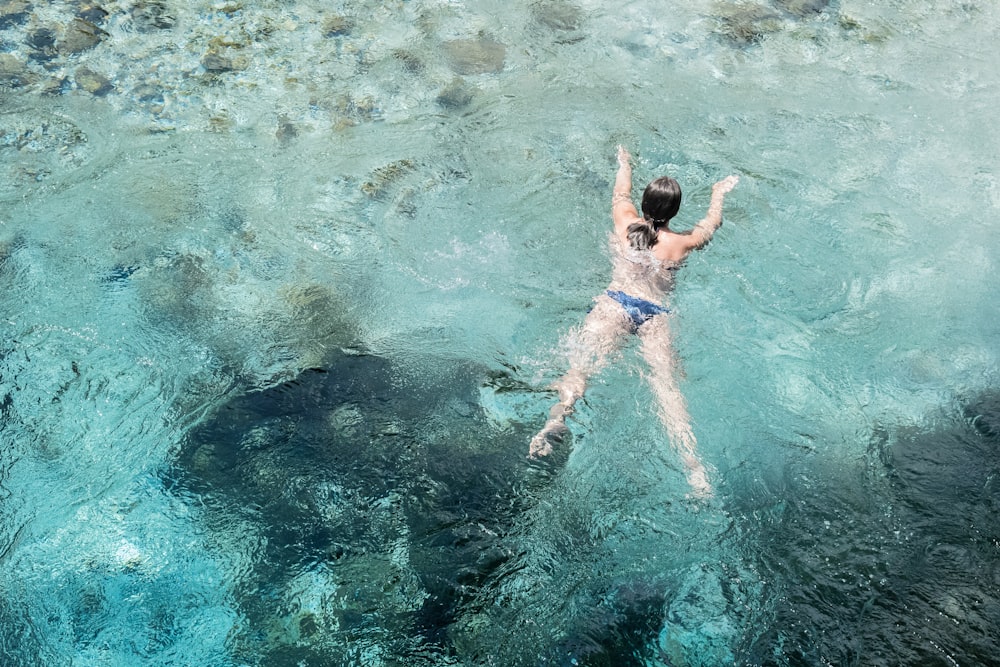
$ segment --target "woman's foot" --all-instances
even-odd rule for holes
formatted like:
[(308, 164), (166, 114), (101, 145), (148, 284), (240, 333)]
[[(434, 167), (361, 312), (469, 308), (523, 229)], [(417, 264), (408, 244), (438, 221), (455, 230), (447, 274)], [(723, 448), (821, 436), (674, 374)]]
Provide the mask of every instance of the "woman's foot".
[(691, 490), (687, 497), (697, 499), (708, 499), (714, 496), (713, 488), (708, 480), (706, 468), (699, 462), (695, 461), (693, 465), (689, 462), (686, 462), (688, 466), (686, 472), (686, 477)]
[(567, 434), (568, 430), (563, 419), (550, 419), (539, 433), (534, 436), (531, 441), (529, 447), (529, 458), (537, 458), (547, 456), (553, 452), (553, 445), (561, 445), (564, 441)]

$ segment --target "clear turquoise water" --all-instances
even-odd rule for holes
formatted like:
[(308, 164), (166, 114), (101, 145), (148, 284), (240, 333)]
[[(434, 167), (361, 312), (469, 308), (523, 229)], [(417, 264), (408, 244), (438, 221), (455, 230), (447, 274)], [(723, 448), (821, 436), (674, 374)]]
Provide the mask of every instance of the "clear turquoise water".
[[(44, 52), (45, 28), (62, 45), (82, 4), (39, 3), (0, 18), (0, 250), (0, 653), (4, 665), (653, 665), (990, 664), (999, 652), (1000, 574), (997, 268), (997, 51), (991, 47), (998, 8), (987, 2), (678, 2), (668, 10), (644, 0), (609, 7), (597, 2), (177, 3), (106, 3), (97, 45)], [(659, 424), (636, 349), (628, 347), (596, 381), (571, 423), (573, 446), (539, 467), (523, 457), (553, 398), (543, 388), (564, 370), (562, 338), (608, 281), (608, 204), (617, 142), (633, 149), (638, 182), (669, 171), (685, 186), (684, 225), (697, 221), (715, 178), (741, 173), (718, 238), (684, 267), (672, 303), (692, 423), (717, 494), (711, 502), (689, 501), (682, 468)], [(107, 77), (111, 91), (88, 94), (80, 66)]]

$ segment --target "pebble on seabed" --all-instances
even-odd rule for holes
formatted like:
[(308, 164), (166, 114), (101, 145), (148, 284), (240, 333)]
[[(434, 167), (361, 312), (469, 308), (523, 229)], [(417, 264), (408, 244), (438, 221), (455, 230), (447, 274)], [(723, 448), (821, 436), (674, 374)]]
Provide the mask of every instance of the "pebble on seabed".
[(30, 84), (34, 78), (25, 63), (12, 54), (6, 53), (0, 53), (0, 86), (15, 88)]
[(579, 29), (583, 16), (583, 12), (579, 7), (565, 0), (548, 0), (548, 1), (533, 5), (531, 9), (531, 13), (535, 20), (553, 30), (562, 31), (573, 31)]
[(92, 23), (78, 18), (72, 21), (65, 29), (62, 39), (57, 42), (57, 49), (61, 55), (65, 55), (82, 52), (97, 45), (108, 34)]
[(324, 37), (334, 37), (347, 35), (351, 32), (353, 25), (349, 18), (339, 15), (334, 15), (324, 18), (322, 25), (322, 29)]
[(462, 77), (456, 76), (437, 96), (436, 101), (442, 108), (455, 111), (461, 110), (466, 107), (472, 102), (474, 95), (474, 88), (467, 83)]
[(228, 42), (218, 38), (210, 43), (208, 49), (200, 61), (206, 71), (216, 73), (245, 70), (249, 67), (250, 59), (242, 45)]
[(800, 18), (803, 18), (816, 15), (824, 11), (830, 5), (830, 0), (774, 0), (778, 7)]
[(506, 45), (487, 37), (478, 37), (471, 39), (458, 39), (445, 42), (444, 47), (448, 62), (451, 67), (457, 74), (468, 75), (499, 72), (503, 70), (506, 53)]
[(738, 5), (720, 8), (719, 17), (721, 24), (720, 33), (737, 47), (745, 47), (759, 43), (765, 35), (779, 31), (782, 26), (782, 18), (777, 12), (767, 7), (758, 5)]
[(132, 6), (131, 13), (133, 24), (139, 32), (150, 32), (169, 29), (175, 25), (176, 19), (167, 9), (163, 0), (140, 0)]
[(278, 118), (277, 128), (275, 133), (275, 137), (283, 146), (298, 136), (299, 132), (297, 127), (286, 115), (282, 114)]
[(100, 73), (96, 72), (85, 66), (80, 66), (75, 72), (74, 79), (78, 87), (95, 96), (103, 96), (115, 89), (109, 79)]

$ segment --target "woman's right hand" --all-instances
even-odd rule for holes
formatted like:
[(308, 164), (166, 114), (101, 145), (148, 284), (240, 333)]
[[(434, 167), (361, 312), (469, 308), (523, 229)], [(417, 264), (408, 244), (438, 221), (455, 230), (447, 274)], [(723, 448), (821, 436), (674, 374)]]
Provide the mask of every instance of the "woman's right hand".
[(735, 175), (731, 175), (715, 183), (712, 187), (713, 194), (725, 194), (733, 190), (739, 181), (739, 176)]
[(622, 145), (618, 145), (617, 150), (617, 160), (620, 167), (629, 167), (630, 165), (631, 156), (627, 149), (625, 149)]

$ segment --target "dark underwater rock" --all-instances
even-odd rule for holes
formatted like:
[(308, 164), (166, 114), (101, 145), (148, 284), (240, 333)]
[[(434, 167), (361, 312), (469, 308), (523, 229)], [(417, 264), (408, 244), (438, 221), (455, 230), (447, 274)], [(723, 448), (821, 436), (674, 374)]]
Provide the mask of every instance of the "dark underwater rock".
[(622, 656), (641, 655), (648, 645), (650, 637), (655, 637), (661, 625), (664, 605), (664, 591), (638, 581), (620, 587), (584, 613), (575, 622), (569, 634), (552, 652), (553, 662), (562, 658), (561, 664), (577, 665), (612, 666), (622, 664)]
[(0, 241), (0, 272), (4, 269), (7, 261), (10, 257), (13, 251), (14, 244), (12, 240), (5, 239)]
[(30, 3), (25, 0), (9, 0), (5, 1), (0, 0), (0, 31), (14, 25), (18, 25), (24, 23), (30, 15), (31, 7)]
[(968, 403), (963, 410), (964, 416), (980, 436), (1000, 446), (1000, 393), (981, 395), (975, 400)]
[(109, 13), (102, 7), (98, 4), (89, 0), (84, 0), (76, 5), (76, 16), (81, 19), (96, 24), (106, 19)]
[(26, 40), (26, 44), (29, 48), (29, 58), (41, 63), (47, 63), (59, 55), (56, 46), (56, 35), (54, 31), (48, 28), (43, 27), (35, 30), (29, 34)]
[(55, 32), (48, 28), (38, 28), (27, 35), (26, 44), (33, 50), (39, 50), (48, 49), (55, 46), (56, 42), (56, 36)]
[(102, 277), (101, 281), (106, 289), (110, 291), (114, 291), (123, 289), (128, 286), (130, 277), (141, 267), (130, 265), (118, 265), (113, 267)]
[[(10, 595), (0, 596), (0, 625), (3, 629), (3, 667), (24, 667), (43, 664), (38, 656), (45, 656), (51, 649), (44, 634), (39, 631), (39, 627), (25, 611), (25, 602)], [(0, 553), (6, 555), (14, 542), (3, 541), (0, 545)], [(15, 537), (21, 534), (15, 531)]]

